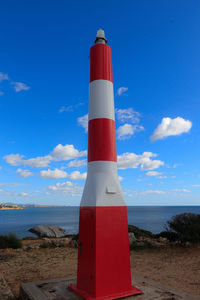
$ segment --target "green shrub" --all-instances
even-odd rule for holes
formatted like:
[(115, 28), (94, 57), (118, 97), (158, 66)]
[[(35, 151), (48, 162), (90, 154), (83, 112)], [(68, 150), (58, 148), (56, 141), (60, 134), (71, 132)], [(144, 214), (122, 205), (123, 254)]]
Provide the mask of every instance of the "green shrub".
[(187, 242), (196, 243), (200, 242), (200, 214), (187, 213), (183, 213), (175, 216), (171, 218), (171, 220), (167, 222), (166, 230), (167, 228), (167, 234), (172, 236), (175, 234), (177, 238), (175, 239), (183, 243)]
[(79, 239), (79, 234), (75, 234), (74, 236), (73, 234), (72, 240), (78, 241)]
[(39, 238), (37, 237), (30, 236), (26, 236), (21, 239), (23, 240), (37, 240)]
[(157, 238), (163, 237), (161, 238), (166, 238), (170, 241), (176, 241), (180, 238), (179, 237), (177, 233), (172, 231), (166, 230), (167, 231), (163, 231), (157, 234), (154, 234), (154, 238), (159, 239)]
[(141, 242), (143, 243), (137, 243), (137, 242), (133, 244), (133, 246), (131, 250), (133, 249), (136, 250), (151, 249), (157, 248), (156, 247), (156, 246), (150, 242), (146, 241)]
[(2, 249), (11, 248), (15, 249), (20, 248), (22, 247), (22, 243), (20, 239), (18, 239), (18, 238), (15, 234), (11, 233), (8, 235), (0, 235), (0, 248)]
[(128, 225), (128, 232), (133, 232), (136, 238), (139, 238), (140, 236), (152, 238), (153, 236), (152, 232), (145, 230), (139, 228), (133, 225)]
[(42, 248), (48, 248), (48, 244), (46, 243), (42, 243), (42, 245), (41, 243), (39, 247)]

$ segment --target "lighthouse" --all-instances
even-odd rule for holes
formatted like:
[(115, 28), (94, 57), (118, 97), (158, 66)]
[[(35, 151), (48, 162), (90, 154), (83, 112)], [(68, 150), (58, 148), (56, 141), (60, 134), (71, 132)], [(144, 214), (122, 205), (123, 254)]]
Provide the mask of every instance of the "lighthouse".
[(75, 285), (71, 285), (68, 287), (81, 297), (89, 300), (96, 299), (100, 300), (111, 299), (116, 299), (132, 295), (141, 294), (141, 291), (132, 285), (131, 278), (129, 243), (127, 215), (127, 207), (123, 195), (117, 173), (116, 139), (114, 105), (112, 64), (111, 49), (107, 44), (104, 31), (100, 29), (97, 32), (95, 43), (90, 50), (89, 104), (88, 137), (88, 166), (87, 177), (80, 205), (79, 228), (78, 264), (77, 277), (77, 281)]

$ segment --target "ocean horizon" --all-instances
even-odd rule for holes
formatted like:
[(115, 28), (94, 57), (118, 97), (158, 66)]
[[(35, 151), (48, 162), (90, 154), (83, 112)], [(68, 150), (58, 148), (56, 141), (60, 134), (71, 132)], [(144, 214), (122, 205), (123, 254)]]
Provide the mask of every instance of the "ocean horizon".
[[(67, 234), (74, 234), (78, 233), (79, 213), (79, 206), (52, 206), (47, 207), (27, 207), (23, 209), (15, 210), (0, 210), (0, 235), (11, 233), (15, 233), (20, 238), (28, 236), (36, 236), (28, 231), (32, 227), (38, 225), (56, 225), (65, 229)], [(128, 220), (128, 224), (134, 225), (146, 230), (148, 230), (154, 233), (158, 233), (164, 230), (164, 227), (167, 221), (171, 219), (172, 216), (183, 213), (195, 213), (200, 214), (200, 206), (127, 206)]]

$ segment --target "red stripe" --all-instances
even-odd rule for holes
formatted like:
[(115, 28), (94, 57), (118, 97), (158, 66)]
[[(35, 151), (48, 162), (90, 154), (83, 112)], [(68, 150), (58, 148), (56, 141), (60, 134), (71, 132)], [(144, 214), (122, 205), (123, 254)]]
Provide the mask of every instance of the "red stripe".
[(75, 292), (81, 295), (86, 299), (116, 299), (130, 295), (139, 294), (142, 292), (131, 285), (131, 273), (130, 264), (129, 241), (128, 233), (127, 210), (127, 206), (122, 207), (80, 207), (79, 232), (78, 270), (77, 275), (77, 287), (75, 287)]
[(108, 80), (112, 82), (113, 82), (112, 67), (112, 62), (111, 49), (108, 45), (102, 44), (97, 44), (90, 48), (90, 82), (99, 79)]
[(117, 161), (116, 150), (115, 124), (114, 120), (110, 119), (102, 118), (98, 118), (100, 119), (94, 119), (89, 121), (88, 140), (88, 162), (93, 161)]

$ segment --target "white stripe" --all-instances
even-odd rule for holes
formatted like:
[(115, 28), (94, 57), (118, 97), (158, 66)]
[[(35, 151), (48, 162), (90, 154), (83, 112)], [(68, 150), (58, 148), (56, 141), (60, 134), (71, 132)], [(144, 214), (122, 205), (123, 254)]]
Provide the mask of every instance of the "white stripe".
[(98, 118), (107, 118), (115, 120), (114, 119), (114, 106), (113, 87), (113, 83), (107, 80), (95, 80), (91, 82), (90, 81), (89, 90), (89, 120), (95, 119)]
[(82, 197), (80, 206), (93, 206), (91, 207), (99, 206), (126, 206), (126, 204), (122, 192), (117, 173), (117, 163), (108, 161), (95, 161), (88, 163), (88, 173)]

